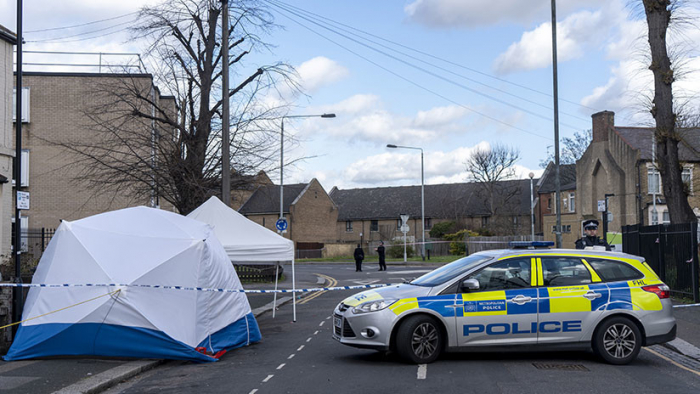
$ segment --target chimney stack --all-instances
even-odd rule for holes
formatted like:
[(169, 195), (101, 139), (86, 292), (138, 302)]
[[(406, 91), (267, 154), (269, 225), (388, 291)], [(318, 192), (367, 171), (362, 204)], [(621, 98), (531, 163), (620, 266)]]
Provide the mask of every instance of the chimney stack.
[(614, 112), (610, 111), (602, 111), (592, 115), (592, 143), (607, 141), (609, 133), (613, 130), (614, 126)]

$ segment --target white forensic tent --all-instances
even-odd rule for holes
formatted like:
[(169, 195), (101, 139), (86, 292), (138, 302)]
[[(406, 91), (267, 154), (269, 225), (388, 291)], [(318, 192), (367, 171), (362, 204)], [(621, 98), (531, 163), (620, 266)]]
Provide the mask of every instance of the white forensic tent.
[[(64, 287), (32, 287), (24, 307), (23, 319), (39, 317), (22, 323), (5, 361), (59, 355), (94, 355), (216, 361), (196, 349), (203, 348), (214, 353), (260, 341), (261, 335), (246, 296), (241, 292), (206, 291), (201, 289), (223, 289), (242, 290), (241, 283), (226, 254), (210, 226), (174, 213), (146, 207), (136, 207), (100, 214), (72, 222), (62, 221), (40, 261), (33, 279), (34, 284), (60, 284)], [(188, 290), (165, 289), (161, 286), (183, 286)]]
[[(293, 291), (296, 291), (295, 280), (294, 257), (294, 242), (281, 236), (270, 230), (256, 223), (229, 207), (214, 195), (200, 206), (186, 216), (213, 226), (214, 232), (226, 251), (231, 261), (292, 261), (292, 281)], [(296, 318), (296, 297), (294, 297), (294, 321)], [(277, 288), (277, 279), (275, 289)]]

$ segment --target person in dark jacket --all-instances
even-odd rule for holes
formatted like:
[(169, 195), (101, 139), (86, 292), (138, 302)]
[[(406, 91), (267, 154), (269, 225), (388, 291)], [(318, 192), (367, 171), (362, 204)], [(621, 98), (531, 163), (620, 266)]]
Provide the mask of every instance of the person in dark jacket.
[(364, 253), (362, 249), (360, 244), (357, 244), (357, 247), (354, 252), (354, 257), (356, 265), (356, 272), (362, 272), (362, 262), (364, 258)]
[(379, 271), (386, 271), (385, 253), (385, 249), (383, 241), (380, 241), (380, 244), (376, 249), (378, 255), (379, 261)]
[(590, 220), (583, 221), (584, 232), (584, 236), (575, 242), (576, 249), (585, 249), (586, 247), (601, 246), (606, 247), (604, 248), (610, 252), (611, 248), (605, 240), (603, 240), (597, 236), (598, 221), (594, 219)]

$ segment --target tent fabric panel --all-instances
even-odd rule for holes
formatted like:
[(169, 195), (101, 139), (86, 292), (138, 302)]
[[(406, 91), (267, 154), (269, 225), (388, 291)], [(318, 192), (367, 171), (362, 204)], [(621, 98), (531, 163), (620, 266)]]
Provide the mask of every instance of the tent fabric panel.
[(106, 294), (116, 290), (116, 287), (60, 287), (58, 288), (30, 288), (28, 299), (33, 301), (31, 307), (23, 310), (23, 320), (32, 319), (22, 324), (29, 326), (53, 323), (74, 323), (82, 320), (104, 305), (112, 302), (111, 297)]
[(229, 207), (214, 196), (190, 213), (187, 217), (206, 223), (212, 226), (217, 237), (226, 250), (231, 260), (236, 261), (288, 261), (294, 258), (294, 243), (270, 230), (252, 221)]
[(96, 323), (84, 323), (80, 324), (47, 324), (35, 326), (20, 326), (15, 339), (7, 355), (2, 358), (7, 361), (11, 361), (51, 356), (74, 355), (89, 355), (113, 357), (154, 358), (189, 360), (199, 362), (209, 362), (217, 360), (197, 352), (193, 348), (171, 338), (162, 332), (148, 329)]
[(205, 347), (213, 353), (223, 350), (229, 350), (240, 347), (259, 342), (262, 338), (257, 322), (252, 312), (246, 315), (242, 318), (217, 332), (203, 340), (198, 347)]

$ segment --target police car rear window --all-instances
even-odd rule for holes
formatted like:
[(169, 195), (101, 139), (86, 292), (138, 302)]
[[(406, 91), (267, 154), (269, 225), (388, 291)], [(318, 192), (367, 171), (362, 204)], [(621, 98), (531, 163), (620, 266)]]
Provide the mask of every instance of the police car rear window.
[(609, 260), (587, 260), (587, 261), (596, 271), (603, 281), (609, 282), (634, 280), (643, 278), (643, 274), (628, 264), (621, 262)]
[(414, 280), (410, 283), (414, 285), (430, 287), (436, 286), (444, 283), (465, 273), (470, 269), (482, 263), (492, 259), (494, 257), (486, 255), (475, 254), (455, 261), (432, 271)]

